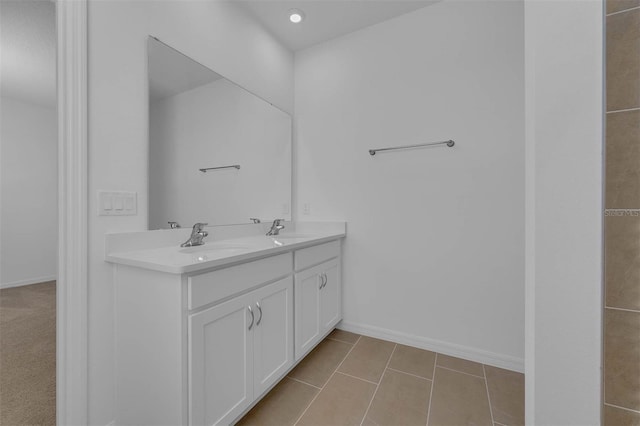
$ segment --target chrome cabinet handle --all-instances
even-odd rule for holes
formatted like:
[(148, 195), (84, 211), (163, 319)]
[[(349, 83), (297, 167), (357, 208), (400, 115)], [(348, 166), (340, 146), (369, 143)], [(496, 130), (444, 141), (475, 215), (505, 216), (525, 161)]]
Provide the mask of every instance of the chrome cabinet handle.
[(255, 320), (254, 314), (251, 308), (251, 306), (248, 306), (248, 310), (251, 315), (251, 323), (248, 328), (248, 330), (251, 330), (254, 324), (254, 320)]
[(261, 322), (263, 315), (263, 313), (260, 305), (258, 301), (256, 304), (256, 305), (259, 311), (260, 315), (260, 316), (256, 323), (256, 326), (259, 326)]
[(319, 289), (323, 289), (326, 286), (327, 282), (327, 277), (325, 273), (321, 273), (320, 275), (321, 283)]
[(323, 274), (319, 274), (318, 277), (320, 281), (319, 287), (320, 291), (323, 287), (324, 283), (323, 277)]

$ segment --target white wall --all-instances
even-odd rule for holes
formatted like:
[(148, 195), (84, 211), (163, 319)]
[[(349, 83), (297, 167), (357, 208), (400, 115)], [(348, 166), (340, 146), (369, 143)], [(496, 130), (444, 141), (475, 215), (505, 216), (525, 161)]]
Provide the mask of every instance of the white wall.
[[(228, 2), (193, 1), (115, 1), (91, 0), (89, 4), (89, 185), (90, 195), (89, 218), (89, 408), (90, 424), (103, 425), (112, 421), (114, 416), (113, 301), (110, 267), (104, 260), (104, 234), (108, 232), (147, 230), (148, 148), (147, 36), (151, 34), (219, 73), (242, 85), (288, 112), (292, 112), (293, 98), (293, 59), (291, 53), (284, 48), (260, 26)], [(101, 190), (129, 190), (138, 192), (138, 216), (97, 217), (96, 191)]]
[(526, 58), (527, 206), (526, 235), (527, 247), (526, 410), (527, 424), (552, 425), (595, 425), (600, 423), (601, 391), (602, 242), (603, 60), (603, 2), (599, 0), (572, 2), (535, 0), (526, 3)]
[[(167, 221), (177, 221), (184, 226), (206, 221), (209, 225), (249, 223), (251, 216), (265, 220), (279, 218), (290, 220), (291, 186), (291, 116), (225, 79), (221, 79), (187, 91), (152, 102), (150, 106), (149, 209), (149, 229), (168, 228)], [(202, 172), (200, 168), (225, 166), (239, 164), (242, 168)]]
[(0, 216), (1, 220), (0, 227), (1, 243), (0, 254), (0, 287), (7, 287), (37, 283), (56, 279), (57, 271), (57, 129), (56, 109), (2, 96), (0, 100), (0, 175)]
[[(296, 53), (295, 73), (297, 218), (301, 220), (345, 219), (349, 225), (344, 254), (344, 327), (515, 369), (523, 369), (524, 339), (524, 103), (523, 2), (464, 2), (446, 1)], [(368, 149), (451, 139), (456, 140), (456, 146), (369, 155)], [(304, 215), (304, 204), (310, 204), (310, 215)]]

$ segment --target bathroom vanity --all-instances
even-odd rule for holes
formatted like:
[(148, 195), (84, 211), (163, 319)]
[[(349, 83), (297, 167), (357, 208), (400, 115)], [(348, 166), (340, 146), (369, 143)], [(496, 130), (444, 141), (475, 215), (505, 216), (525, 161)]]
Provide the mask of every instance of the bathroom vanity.
[(178, 245), (186, 234), (185, 230), (157, 231), (107, 235), (107, 260), (113, 264), (113, 281), (115, 288), (116, 377), (117, 425), (196, 425), (231, 424), (242, 416), (335, 327), (342, 317), (341, 260), (341, 240), (346, 235), (344, 223), (303, 224), (287, 224), (287, 229), (278, 236), (266, 237), (260, 224), (210, 228), (213, 238), (201, 246), (182, 248)]

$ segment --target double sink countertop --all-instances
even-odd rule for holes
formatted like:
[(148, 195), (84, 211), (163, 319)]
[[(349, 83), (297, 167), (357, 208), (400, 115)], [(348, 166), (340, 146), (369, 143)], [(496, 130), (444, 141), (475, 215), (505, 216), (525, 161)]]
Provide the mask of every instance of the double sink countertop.
[(206, 227), (209, 234), (203, 245), (191, 247), (181, 247), (180, 243), (186, 241), (191, 233), (191, 229), (162, 230), (141, 232), (110, 234), (106, 234), (106, 262), (131, 266), (168, 273), (180, 274), (195, 272), (265, 257), (335, 240), (346, 236), (346, 222), (285, 222), (285, 229), (276, 236), (266, 236), (265, 232), (270, 226), (266, 224), (230, 225)]

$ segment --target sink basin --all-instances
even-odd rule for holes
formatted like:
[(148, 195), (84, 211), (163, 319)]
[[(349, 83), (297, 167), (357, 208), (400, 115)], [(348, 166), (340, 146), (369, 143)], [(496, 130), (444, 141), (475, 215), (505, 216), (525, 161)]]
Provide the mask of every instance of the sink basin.
[(275, 240), (281, 240), (296, 239), (313, 238), (313, 235), (303, 234), (280, 234), (282, 235), (272, 236), (270, 237), (274, 239)]
[(218, 259), (231, 256), (245, 252), (251, 249), (251, 247), (238, 245), (214, 244), (207, 244), (199, 246), (184, 248), (178, 251), (181, 253), (192, 255), (194, 261), (199, 262), (205, 262), (211, 260)]
[(205, 244), (198, 246), (183, 248), (178, 251), (181, 253), (185, 253), (190, 254), (197, 253), (201, 254), (209, 253), (216, 255), (226, 253), (231, 253), (240, 251), (249, 250), (251, 247), (239, 245), (225, 244)]

